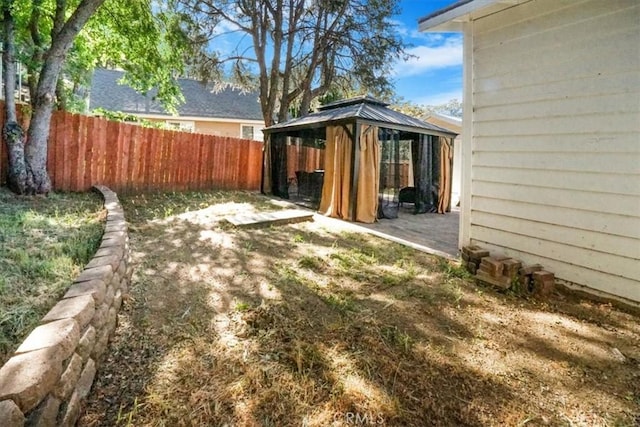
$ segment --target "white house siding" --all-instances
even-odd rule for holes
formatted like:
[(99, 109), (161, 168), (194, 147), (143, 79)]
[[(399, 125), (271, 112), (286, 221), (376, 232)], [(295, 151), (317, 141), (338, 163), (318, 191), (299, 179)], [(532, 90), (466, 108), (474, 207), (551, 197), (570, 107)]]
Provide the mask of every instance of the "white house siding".
[(634, 301), (640, 301), (640, 3), (636, 0), (531, 0), (469, 23), (473, 65), (471, 202), (468, 228), (471, 241), (531, 263), (540, 262), (561, 279)]

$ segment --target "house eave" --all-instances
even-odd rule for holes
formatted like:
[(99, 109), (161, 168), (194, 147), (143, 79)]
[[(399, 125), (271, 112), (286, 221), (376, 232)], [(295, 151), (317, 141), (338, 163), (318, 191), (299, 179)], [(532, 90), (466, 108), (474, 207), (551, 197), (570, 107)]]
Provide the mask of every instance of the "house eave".
[(529, 0), (461, 0), (454, 4), (433, 13), (418, 20), (418, 27), (420, 32), (462, 32), (464, 23), (474, 19), (489, 15), (514, 6), (515, 5), (531, 1)]

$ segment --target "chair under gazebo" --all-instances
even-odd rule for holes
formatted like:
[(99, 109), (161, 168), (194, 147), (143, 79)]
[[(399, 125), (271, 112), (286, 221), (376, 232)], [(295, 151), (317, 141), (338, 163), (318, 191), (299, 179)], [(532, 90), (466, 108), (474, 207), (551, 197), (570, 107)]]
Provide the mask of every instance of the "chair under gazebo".
[(456, 135), (445, 129), (419, 120), (388, 108), (388, 104), (366, 96), (334, 102), (321, 107), (317, 112), (263, 129), (266, 136), (263, 172), (262, 191), (307, 206), (329, 216), (352, 221), (371, 223), (377, 219), (397, 217), (400, 206), (408, 203), (413, 204), (413, 213), (439, 212), (444, 213), (450, 210), (453, 140)]

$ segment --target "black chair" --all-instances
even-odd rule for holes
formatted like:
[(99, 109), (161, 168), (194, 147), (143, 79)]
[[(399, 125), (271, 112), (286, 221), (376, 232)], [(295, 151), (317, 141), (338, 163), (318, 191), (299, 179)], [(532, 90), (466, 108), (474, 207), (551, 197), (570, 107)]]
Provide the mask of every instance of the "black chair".
[(410, 203), (415, 204), (416, 196), (416, 192), (415, 187), (405, 187), (399, 190), (399, 205), (402, 206), (404, 202), (405, 203)]

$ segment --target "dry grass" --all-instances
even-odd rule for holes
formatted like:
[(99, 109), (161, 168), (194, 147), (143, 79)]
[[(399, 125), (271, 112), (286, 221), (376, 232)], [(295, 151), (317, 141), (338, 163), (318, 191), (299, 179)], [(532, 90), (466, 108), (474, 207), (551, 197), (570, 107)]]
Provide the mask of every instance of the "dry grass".
[(99, 244), (103, 229), (103, 212), (101, 198), (96, 194), (65, 194), (55, 193), (46, 198), (17, 196), (4, 188), (0, 188), (0, 366), (5, 363), (19, 344), (38, 323), (42, 317), (59, 299), (92, 256)]
[[(454, 264), (389, 242), (343, 229), (341, 223), (319, 219), (315, 222), (253, 230), (234, 229), (220, 223), (221, 214), (273, 208), (267, 199), (246, 193), (206, 194), (198, 195), (201, 210), (155, 219), (165, 208), (156, 199), (124, 199), (124, 204), (132, 224), (136, 267), (131, 297), (126, 303), (108, 359), (103, 363), (87, 412), (79, 425), (179, 426), (184, 425), (273, 426), (380, 425), (401, 426), (450, 425), (635, 425), (640, 413), (640, 328), (637, 316), (612, 307), (557, 294), (552, 302), (530, 301), (477, 286)], [(618, 361), (615, 348), (626, 357)]]

